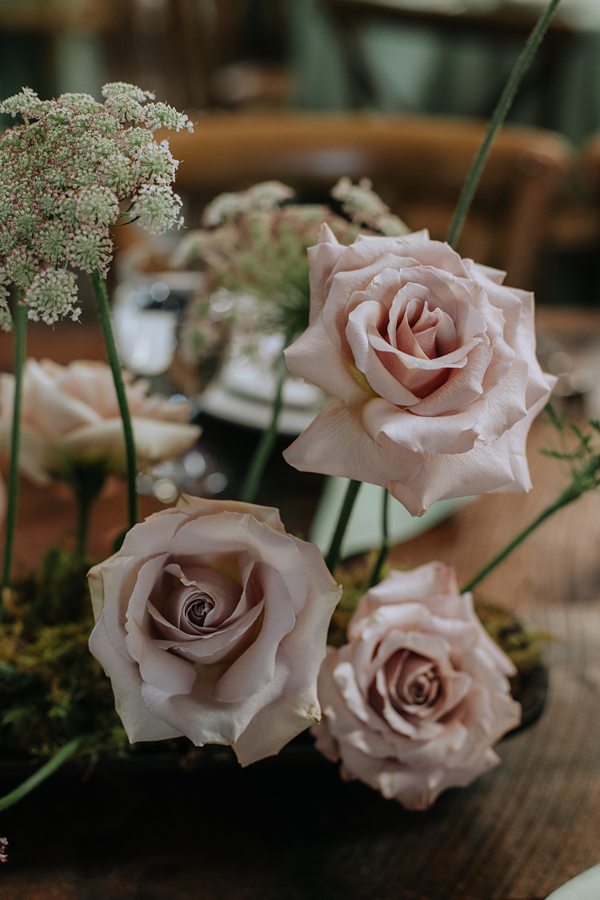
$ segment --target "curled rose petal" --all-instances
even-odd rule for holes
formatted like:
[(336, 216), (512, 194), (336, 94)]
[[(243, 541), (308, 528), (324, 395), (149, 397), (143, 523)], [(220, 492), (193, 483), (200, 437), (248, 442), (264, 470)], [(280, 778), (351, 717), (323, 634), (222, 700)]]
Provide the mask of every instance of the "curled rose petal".
[(316, 548), (285, 533), (276, 510), (241, 503), (212, 501), (184, 496), (175, 509), (162, 511), (129, 531), (119, 553), (92, 569), (89, 576), (95, 620), (89, 646), (112, 680), (117, 709), (131, 742), (185, 735), (200, 747), (207, 743), (231, 744), (243, 765), (278, 752), (287, 741), (320, 718), (316, 686), (318, 672), (326, 651), (327, 627), (340, 593)]
[[(329, 228), (323, 227), (320, 243), (309, 251), (311, 270), (311, 315), (309, 328), (285, 351), (289, 372), (321, 387), (332, 400), (284, 454), (288, 463), (301, 470), (338, 475), (383, 485), (415, 515), (421, 514), (435, 500), (498, 490), (528, 490), (530, 486), (524, 447), (530, 423), (548, 398), (555, 379), (542, 372), (536, 359), (532, 295), (502, 285), (502, 274), (461, 258), (446, 244), (429, 240), (425, 232), (394, 238), (360, 236), (350, 247), (339, 244)], [(344, 452), (337, 452), (337, 432), (346, 435)], [(521, 462), (513, 466), (510, 456), (516, 450)]]
[(507, 676), (514, 674), (512, 663), (485, 632), (474, 611), (471, 596), (458, 594), (454, 571), (435, 561), (409, 572), (392, 571), (386, 579), (362, 597), (348, 627), (348, 643), (337, 650), (330, 647), (317, 684), (324, 718), (313, 729), (318, 747), (331, 761), (341, 761), (343, 777), (360, 779), (410, 809), (426, 809), (446, 787), (465, 786), (499, 761), (492, 745), (520, 722), (520, 706), (511, 698)]

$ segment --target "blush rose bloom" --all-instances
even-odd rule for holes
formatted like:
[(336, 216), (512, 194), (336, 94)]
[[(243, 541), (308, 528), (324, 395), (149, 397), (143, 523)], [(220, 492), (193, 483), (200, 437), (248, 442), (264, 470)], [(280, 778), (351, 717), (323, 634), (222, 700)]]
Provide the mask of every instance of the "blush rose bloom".
[(90, 638), (90, 648), (111, 679), (119, 715), (131, 742), (187, 736), (198, 747), (210, 743), (231, 745), (243, 766), (279, 751), (284, 744), (321, 717), (316, 686), (319, 668), (325, 655), (328, 625), (340, 593), (316, 547), (286, 534), (277, 510), (248, 504), (183, 497), (175, 508), (164, 510), (130, 530), (119, 552), (90, 571), (89, 580), (96, 623)]
[(520, 705), (511, 698), (507, 677), (516, 673), (511, 662), (487, 634), (474, 612), (471, 594), (459, 595), (453, 570), (434, 561), (409, 572), (394, 572), (362, 598), (348, 628), (348, 643), (339, 649), (330, 648), (320, 673), (318, 691), (323, 713), (322, 722), (313, 729), (319, 749), (332, 761), (341, 760), (343, 777), (357, 778), (412, 810), (425, 810), (445, 788), (466, 785), (499, 761), (491, 745), (520, 722)]
[(309, 328), (285, 351), (289, 372), (321, 387), (332, 399), (284, 454), (288, 463), (301, 470), (348, 477), (385, 486), (413, 515), (420, 515), (435, 500), (491, 491), (522, 491), (531, 487), (525, 451), (526, 436), (533, 419), (546, 402), (555, 380), (542, 372), (536, 359), (532, 294), (502, 285), (504, 274), (463, 259), (446, 244), (429, 239), (426, 231), (393, 238), (359, 236), (351, 246), (340, 245), (327, 225), (322, 228), (320, 243), (310, 249), (311, 312)]
[[(23, 387), (20, 466), (23, 472), (35, 482), (42, 484), (73, 462), (105, 462), (110, 471), (122, 475), (126, 469), (123, 429), (110, 367), (103, 363), (90, 361), (75, 361), (65, 367), (49, 360), (37, 361), (29, 358), (25, 366)], [(191, 447), (200, 435), (200, 429), (187, 423), (188, 412), (187, 403), (174, 404), (156, 397), (148, 397), (148, 382), (142, 380), (126, 385), (126, 392), (131, 414), (139, 468), (177, 456)], [(14, 391), (14, 376), (6, 374), (0, 377), (0, 448), (8, 450), (12, 425), (12, 411)]]

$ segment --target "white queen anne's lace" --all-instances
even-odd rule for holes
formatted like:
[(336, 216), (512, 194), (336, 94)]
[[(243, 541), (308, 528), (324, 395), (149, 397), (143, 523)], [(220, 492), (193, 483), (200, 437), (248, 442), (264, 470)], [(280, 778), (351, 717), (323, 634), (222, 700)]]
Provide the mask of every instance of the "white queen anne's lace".
[(181, 199), (171, 190), (178, 163), (172, 157), (167, 141), (157, 142), (152, 133), (159, 128), (193, 130), (188, 117), (165, 104), (153, 102), (153, 95), (131, 84), (113, 83), (103, 87), (103, 104), (87, 94), (67, 93), (54, 100), (42, 100), (29, 87), (0, 103), (0, 111), (23, 120), (0, 135), (0, 329), (9, 330), (12, 324), (7, 301), (11, 284), (18, 288), (30, 318), (51, 324), (64, 316), (79, 317), (75, 269), (106, 274), (114, 252), (109, 226), (134, 220), (155, 234), (181, 222)]

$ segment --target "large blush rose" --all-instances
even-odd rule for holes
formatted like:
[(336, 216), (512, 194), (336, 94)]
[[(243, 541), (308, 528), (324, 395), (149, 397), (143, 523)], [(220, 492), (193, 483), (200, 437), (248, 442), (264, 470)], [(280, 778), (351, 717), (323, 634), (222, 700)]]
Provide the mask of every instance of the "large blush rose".
[[(30, 358), (25, 364), (23, 391), (20, 464), (23, 472), (35, 482), (44, 483), (74, 462), (104, 462), (110, 470), (120, 474), (125, 472), (125, 455), (122, 423), (110, 368), (105, 363), (90, 361), (75, 361), (65, 367), (49, 360), (37, 361)], [(131, 414), (138, 462), (141, 467), (177, 456), (194, 444), (201, 432), (198, 427), (187, 424), (188, 404), (174, 404), (148, 395), (148, 383), (141, 380), (125, 386)], [(6, 374), (0, 377), (0, 445), (7, 449), (10, 437), (14, 388), (14, 376)]]
[(128, 532), (120, 552), (91, 570), (89, 579), (96, 622), (89, 646), (112, 680), (117, 710), (131, 741), (156, 740), (185, 735), (198, 746), (211, 743), (232, 745), (242, 765), (278, 752), (285, 743), (321, 717), (316, 688), (319, 667), (325, 655), (327, 628), (340, 593), (316, 548), (285, 533), (277, 510), (248, 504), (184, 497), (175, 508), (162, 511)]
[(492, 744), (520, 722), (520, 706), (510, 696), (507, 676), (514, 674), (512, 663), (489, 637), (474, 612), (470, 594), (459, 595), (453, 570), (435, 561), (409, 572), (395, 572), (362, 598), (348, 628), (349, 642), (338, 650), (330, 649), (319, 676), (318, 690), (323, 713), (322, 722), (314, 728), (318, 747), (330, 760), (342, 762), (342, 775), (359, 779), (410, 809), (424, 810), (449, 786), (465, 786), (499, 761)]
[(525, 451), (526, 437), (532, 420), (548, 399), (554, 380), (542, 372), (536, 360), (532, 294), (501, 285), (504, 274), (462, 259), (447, 244), (429, 240), (426, 231), (396, 238), (360, 236), (350, 247), (339, 244), (328, 226), (323, 226), (320, 244), (310, 249), (311, 323), (285, 353), (290, 372), (317, 385), (330, 395), (331, 401), (283, 455), (297, 469), (340, 475), (385, 486), (413, 514), (421, 514), (435, 500), (491, 491), (517, 491), (531, 488)]

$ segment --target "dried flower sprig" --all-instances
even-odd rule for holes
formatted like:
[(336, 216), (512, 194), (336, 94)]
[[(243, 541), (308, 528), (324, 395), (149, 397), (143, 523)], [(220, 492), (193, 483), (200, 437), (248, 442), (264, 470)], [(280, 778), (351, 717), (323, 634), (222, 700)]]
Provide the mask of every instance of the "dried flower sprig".
[[(408, 227), (391, 212), (365, 178), (356, 186), (348, 178), (342, 178), (331, 191), (331, 197), (340, 205), (343, 216), (329, 205), (294, 203), (295, 192), (291, 187), (276, 181), (261, 182), (244, 191), (219, 195), (204, 210), (201, 229), (191, 232), (177, 251), (176, 262), (183, 265), (199, 260), (207, 268), (209, 290), (224, 289), (233, 293), (253, 294), (259, 302), (259, 322), (254, 325), (262, 331), (283, 331), (290, 340), (302, 331), (308, 323), (309, 287), (307, 248), (316, 243), (321, 224), (326, 221), (342, 243), (351, 243), (360, 231), (390, 235), (401, 235), (409, 231)], [(198, 306), (190, 310), (188, 328), (193, 334), (195, 327), (195, 310), (201, 320), (205, 307), (201, 299)], [(199, 321), (197, 326), (203, 331), (203, 321)]]
[(569, 480), (565, 487), (551, 503), (547, 506), (503, 548), (462, 588), (462, 592), (471, 591), (501, 563), (535, 530), (559, 510), (577, 500), (586, 493), (600, 488), (600, 421), (590, 419), (585, 430), (573, 423), (568, 423), (559, 417), (550, 403), (546, 408), (550, 421), (557, 431), (563, 443), (574, 438), (575, 442), (572, 449), (565, 450), (543, 449), (543, 453), (568, 464), (569, 468)]
[(8, 302), (12, 287), (16, 298), (15, 323), (15, 386), (2, 584), (7, 590), (10, 585), (13, 545), (17, 506), (21, 388), (26, 339), (26, 318), (51, 324), (63, 317), (80, 318), (75, 269), (90, 273), (122, 419), (127, 460), (129, 524), (137, 522), (136, 455), (132, 426), (112, 328), (105, 280), (114, 251), (109, 227), (137, 220), (148, 231), (159, 233), (174, 225), (181, 225), (181, 200), (171, 189), (178, 164), (170, 152), (167, 140), (157, 143), (153, 133), (160, 128), (177, 130), (194, 128), (186, 115), (163, 103), (155, 103), (153, 94), (126, 83), (109, 83), (102, 88), (104, 103), (82, 93), (66, 93), (53, 100), (43, 100), (29, 87), (0, 103), (0, 112), (22, 119), (22, 123), (7, 129), (0, 137), (0, 329), (11, 330), (13, 322)]
[(9, 331), (12, 323), (8, 302), (11, 284), (18, 288), (29, 318), (52, 324), (65, 315), (75, 320), (80, 316), (75, 269), (106, 276), (114, 251), (109, 229), (113, 224), (136, 220), (144, 228), (156, 234), (181, 223), (181, 199), (171, 190), (178, 164), (170, 152), (167, 140), (157, 144), (153, 132), (160, 128), (177, 130), (193, 128), (187, 116), (162, 103), (154, 103), (152, 94), (126, 83), (111, 83), (102, 88), (103, 104), (87, 94), (66, 93), (53, 100), (42, 100), (29, 87), (0, 103), (0, 111), (23, 119), (0, 137), (0, 327)]

